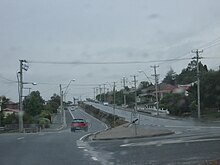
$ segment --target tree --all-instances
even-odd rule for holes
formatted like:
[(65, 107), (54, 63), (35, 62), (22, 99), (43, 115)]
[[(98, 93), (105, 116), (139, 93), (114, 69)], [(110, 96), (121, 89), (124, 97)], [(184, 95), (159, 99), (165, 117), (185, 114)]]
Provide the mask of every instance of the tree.
[(30, 115), (32, 116), (36, 116), (39, 115), (44, 108), (44, 104), (45, 102), (41, 96), (40, 97), (40, 92), (38, 91), (34, 91), (32, 92), (31, 92), (29, 96), (25, 97), (24, 102), (24, 111)]
[[(197, 81), (197, 64), (196, 60), (191, 61), (188, 65), (187, 68), (183, 69), (181, 73), (176, 77), (176, 80), (177, 84), (189, 84), (194, 82)], [(201, 76), (205, 74), (207, 72), (208, 72), (207, 66), (202, 64), (203, 63), (199, 62), (199, 66), (200, 74)]]
[(51, 113), (57, 113), (57, 110), (60, 105), (60, 96), (56, 94), (53, 94), (53, 95), (50, 100), (49, 99), (45, 107), (45, 110), (49, 111)]
[(160, 102), (160, 107), (167, 109), (168, 109), (171, 115), (175, 115), (179, 116), (185, 114), (183, 113), (187, 113), (190, 112), (189, 105), (190, 105), (189, 100), (187, 97), (181, 94), (169, 94), (164, 97), (163, 98)]
[(168, 84), (175, 85), (175, 82), (177, 75), (171, 67), (170, 69), (167, 73), (165, 77), (162, 82)]
[(212, 108), (219, 108), (220, 106), (220, 71), (209, 71), (202, 77), (201, 78), (201, 93), (202, 93), (201, 97), (201, 101), (203, 105), (204, 109), (205, 107)]
[[(216, 108), (216, 109), (220, 107), (220, 71), (215, 71), (211, 70), (201, 75), (200, 87), (201, 99), (201, 109), (203, 110), (209, 108)], [(196, 82), (194, 86), (190, 88), (189, 93), (189, 95), (191, 102), (196, 102), (197, 105), (197, 85)]]
[(139, 89), (143, 89), (147, 88), (153, 84), (151, 83), (150, 83), (147, 81), (144, 81), (140, 82), (140, 83), (138, 87)]

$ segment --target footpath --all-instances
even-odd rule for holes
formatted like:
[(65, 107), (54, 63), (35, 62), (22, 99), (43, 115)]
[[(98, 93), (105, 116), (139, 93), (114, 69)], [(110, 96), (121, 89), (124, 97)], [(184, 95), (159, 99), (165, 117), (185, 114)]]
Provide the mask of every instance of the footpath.
[(62, 116), (61, 112), (58, 111), (57, 114), (53, 114), (52, 119), (52, 124), (50, 124), (50, 128), (46, 128), (41, 130), (41, 132), (49, 132), (58, 131), (62, 129), (63, 129)]
[(133, 124), (128, 123), (124, 124), (114, 128), (110, 128), (104, 131), (101, 131), (97, 133), (91, 135), (86, 139), (93, 140), (110, 140), (125, 139), (142, 138), (158, 136), (161, 136), (174, 134), (174, 132), (170, 131), (170, 130), (157, 127), (153, 127), (149, 126), (148, 127), (134, 124)]

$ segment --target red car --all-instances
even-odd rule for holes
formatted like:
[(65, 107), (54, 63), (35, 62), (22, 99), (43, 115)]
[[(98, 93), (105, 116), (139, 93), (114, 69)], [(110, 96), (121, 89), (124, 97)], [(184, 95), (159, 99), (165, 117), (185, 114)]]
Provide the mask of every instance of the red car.
[(85, 121), (87, 120), (81, 119), (73, 119), (73, 120), (71, 124), (71, 131), (74, 132), (76, 131), (74, 130), (84, 130), (86, 133), (88, 130), (88, 122)]

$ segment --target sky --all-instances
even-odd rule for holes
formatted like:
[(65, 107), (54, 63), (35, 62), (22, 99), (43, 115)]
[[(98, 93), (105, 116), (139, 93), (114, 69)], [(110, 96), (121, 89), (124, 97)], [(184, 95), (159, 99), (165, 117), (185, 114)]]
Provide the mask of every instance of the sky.
[[(147, 80), (146, 75), (137, 72), (142, 69), (149, 78), (153, 81), (154, 70), (150, 67), (153, 65), (158, 65), (157, 72), (161, 82), (171, 67), (178, 75), (184, 67), (185, 68), (195, 54), (191, 53), (191, 50), (198, 49), (203, 49), (203, 53), (199, 55), (204, 57), (201, 61), (209, 67), (207, 68), (217, 70), (220, 65), (220, 57), (219, 53), (220, 49), (220, 0), (214, 0), (114, 0), (14, 0), (0, 0), (0, 95), (4, 95), (14, 101), (18, 100), (17, 72), (19, 71), (19, 60), (27, 60), (29, 68), (24, 74), (24, 82), (37, 82), (36, 87), (26, 83), (25, 88), (31, 88), (31, 91), (38, 90), (46, 101), (55, 93), (59, 94), (59, 84), (62, 84), (63, 91), (72, 78), (76, 80), (68, 87), (67, 99), (72, 101), (73, 97), (82, 99), (94, 96), (94, 88), (101, 84), (107, 84), (106, 87), (110, 89), (113, 82), (116, 82), (117, 89), (122, 88), (122, 78), (127, 77), (127, 86), (132, 86), (132, 75), (136, 75), (139, 83)], [(127, 62), (127, 64), (108, 64), (105, 62)], [(189, 58), (184, 60), (165, 61), (171, 59), (180, 59), (182, 58)], [(24, 95), (28, 95), (28, 90), (24, 89)]]

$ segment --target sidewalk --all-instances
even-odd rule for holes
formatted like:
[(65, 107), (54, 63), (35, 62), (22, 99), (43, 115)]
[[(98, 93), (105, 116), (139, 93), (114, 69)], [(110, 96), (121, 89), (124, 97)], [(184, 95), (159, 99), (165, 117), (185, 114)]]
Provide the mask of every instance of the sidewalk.
[(169, 135), (173, 134), (175, 133), (167, 129), (164, 129), (156, 127), (135, 125), (123, 124), (123, 125), (113, 128), (94, 134), (89, 137), (90, 140), (105, 140), (124, 139), (141, 138), (158, 136)]
[(63, 124), (61, 120), (62, 119), (62, 115), (61, 112), (58, 111), (57, 114), (53, 114), (52, 119), (52, 124), (50, 124), (50, 128), (46, 128), (41, 130), (43, 132), (48, 132), (61, 130), (63, 128)]

